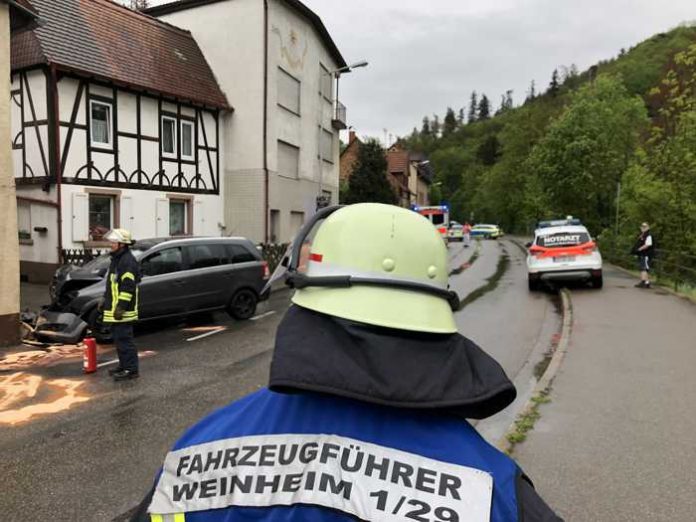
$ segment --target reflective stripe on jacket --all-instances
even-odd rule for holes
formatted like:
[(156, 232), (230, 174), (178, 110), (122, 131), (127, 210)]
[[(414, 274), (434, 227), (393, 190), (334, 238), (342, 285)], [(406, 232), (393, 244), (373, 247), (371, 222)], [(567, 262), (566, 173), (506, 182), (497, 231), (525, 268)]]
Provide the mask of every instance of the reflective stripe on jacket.
[[(107, 276), (106, 292), (104, 296), (103, 317), (103, 323), (124, 323), (133, 322), (138, 320), (139, 291), (138, 286), (141, 277), (139, 265), (130, 250), (126, 248), (112, 254), (111, 264)], [(117, 320), (114, 315), (118, 306), (124, 311), (121, 319)]]
[(151, 521), (182, 520), (189, 522), (237, 522), (253, 520), (270, 522), (379, 520), (386, 521), (420, 520), (474, 522), (515, 522), (519, 520), (520, 470), (512, 460), (490, 445), (464, 420), (430, 412), (384, 407), (347, 399), (311, 393), (281, 394), (263, 389), (212, 414), (189, 430), (167, 456), (148, 503)]

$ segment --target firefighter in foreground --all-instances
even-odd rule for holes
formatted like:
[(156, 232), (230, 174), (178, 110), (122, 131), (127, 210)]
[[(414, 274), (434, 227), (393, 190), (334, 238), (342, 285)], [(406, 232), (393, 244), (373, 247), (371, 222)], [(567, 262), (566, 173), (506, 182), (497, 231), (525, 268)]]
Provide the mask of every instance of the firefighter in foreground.
[(515, 388), (496, 361), (456, 331), (453, 312), (459, 305), (459, 298), (448, 289), (447, 251), (436, 229), (415, 212), (379, 203), (325, 208), (298, 234), (288, 264), (286, 282), (296, 289), (291, 306), (278, 328), (269, 386), (211, 414), (186, 432), (167, 456), (153, 488), (134, 516), (134, 520), (170, 521), (422, 521), (445, 522), (482, 521), (560, 521), (536, 493), (529, 480), (512, 460), (484, 441), (466, 419), (486, 418), (504, 409), (516, 398)]
[(130, 232), (123, 229), (113, 229), (104, 236), (111, 246), (111, 262), (107, 275), (106, 289), (102, 305), (103, 322), (111, 327), (113, 339), (117, 350), (119, 362), (118, 367), (108, 372), (117, 381), (130, 380), (138, 377), (139, 373), (137, 349), (134, 340), (133, 324), (138, 321), (138, 285), (141, 278), (139, 264), (129, 249), (133, 242)]

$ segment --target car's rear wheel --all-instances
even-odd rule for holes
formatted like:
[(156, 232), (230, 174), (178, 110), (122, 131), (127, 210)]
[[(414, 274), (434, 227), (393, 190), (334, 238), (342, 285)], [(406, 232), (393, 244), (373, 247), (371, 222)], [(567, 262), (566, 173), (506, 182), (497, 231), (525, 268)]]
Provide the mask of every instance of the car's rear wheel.
[(98, 344), (110, 344), (113, 340), (113, 339), (110, 327), (102, 322), (102, 314), (96, 307), (87, 315), (87, 323), (92, 337), (94, 337)]
[(603, 286), (603, 277), (601, 273), (600, 275), (594, 276), (592, 278), (592, 284), (593, 288), (597, 289), (601, 289)]
[(235, 319), (240, 320), (246, 320), (251, 318), (255, 314), (258, 301), (258, 298), (254, 291), (247, 289), (239, 289), (233, 296), (227, 308), (227, 312)]

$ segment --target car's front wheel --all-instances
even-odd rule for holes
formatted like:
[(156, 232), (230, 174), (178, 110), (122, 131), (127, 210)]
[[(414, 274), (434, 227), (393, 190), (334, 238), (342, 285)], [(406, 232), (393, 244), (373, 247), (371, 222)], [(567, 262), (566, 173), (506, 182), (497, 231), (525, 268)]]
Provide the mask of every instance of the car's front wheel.
[(102, 314), (96, 307), (87, 315), (87, 323), (92, 337), (100, 344), (110, 344), (113, 340), (110, 327), (102, 321)]
[(601, 289), (603, 286), (603, 278), (602, 274), (598, 274), (600, 275), (593, 276), (592, 279), (592, 284), (593, 288), (597, 289)]
[(227, 312), (235, 319), (240, 320), (246, 320), (251, 318), (255, 314), (258, 301), (258, 298), (254, 291), (247, 289), (239, 289), (233, 296), (227, 308)]

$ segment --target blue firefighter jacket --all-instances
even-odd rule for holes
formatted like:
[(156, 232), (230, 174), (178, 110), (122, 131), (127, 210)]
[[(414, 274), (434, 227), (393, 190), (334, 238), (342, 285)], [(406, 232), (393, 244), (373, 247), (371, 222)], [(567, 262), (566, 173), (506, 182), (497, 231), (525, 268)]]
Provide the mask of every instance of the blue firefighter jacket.
[(286, 394), (263, 389), (215, 412), (188, 430), (168, 455), (156, 482), (149, 509), (150, 519), (156, 522), (171, 520), (191, 522), (284, 521), (317, 521), (342, 522), (359, 520), (472, 521), (514, 522), (518, 520), (517, 484), (521, 472), (512, 460), (487, 443), (468, 422), (457, 417), (377, 405), (351, 399), (309, 392)]

